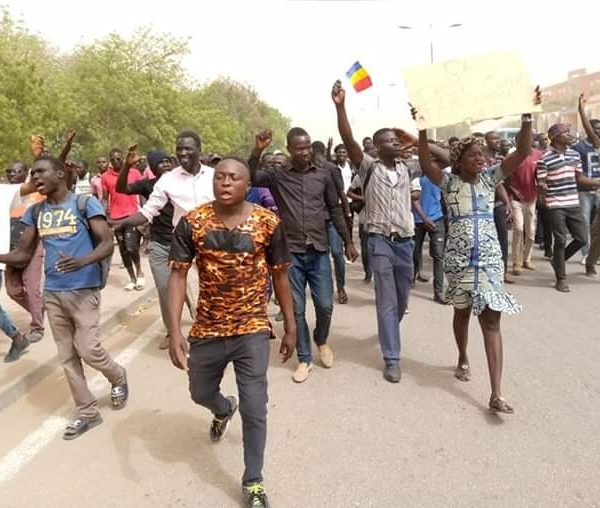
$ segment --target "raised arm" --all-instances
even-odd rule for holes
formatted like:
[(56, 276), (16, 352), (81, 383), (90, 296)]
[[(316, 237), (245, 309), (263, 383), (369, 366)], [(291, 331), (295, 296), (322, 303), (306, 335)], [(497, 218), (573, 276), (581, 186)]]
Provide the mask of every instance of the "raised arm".
[(343, 142), (346, 147), (350, 161), (358, 168), (361, 166), (364, 154), (360, 146), (354, 138), (350, 124), (347, 115), (345, 107), (345, 92), (339, 80), (334, 83), (331, 94), (334, 103), (336, 108), (337, 116), (338, 129)]
[(585, 95), (583, 92), (579, 97), (578, 108), (583, 127), (590, 142), (596, 149), (600, 149), (600, 138), (593, 127), (585, 112), (585, 108), (586, 100)]
[[(531, 153), (533, 142), (532, 122), (533, 122), (531, 113), (524, 113), (521, 118), (521, 128), (517, 136), (516, 150), (505, 158), (502, 162), (502, 169), (505, 176), (510, 176)], [(537, 105), (541, 104), (541, 92), (538, 85), (534, 92), (534, 96), (533, 105)]]
[(73, 141), (76, 133), (73, 129), (69, 129), (66, 134), (66, 142), (58, 158), (64, 163), (65, 163), (69, 154), (71, 150)]
[[(419, 163), (424, 174), (437, 186), (441, 186), (443, 179), (443, 172), (441, 167), (432, 160), (431, 152), (435, 153), (436, 159), (440, 160), (449, 165), (449, 155), (447, 151), (440, 147), (434, 144), (429, 142), (427, 135), (427, 129), (419, 130), (418, 143), (418, 151)], [(419, 111), (409, 103), (412, 118), (416, 120)]]
[(132, 189), (128, 182), (128, 176), (131, 168), (136, 161), (140, 159), (137, 153), (137, 144), (129, 147), (128, 153), (119, 173), (116, 184), (116, 191), (123, 194), (129, 194), (127, 195), (135, 194)]
[(272, 132), (270, 129), (266, 129), (255, 136), (255, 143), (248, 162), (251, 172), (251, 179), (253, 187), (265, 187), (270, 188), (271, 180), (271, 172), (263, 170), (259, 168), (261, 156), (262, 152), (272, 143)]

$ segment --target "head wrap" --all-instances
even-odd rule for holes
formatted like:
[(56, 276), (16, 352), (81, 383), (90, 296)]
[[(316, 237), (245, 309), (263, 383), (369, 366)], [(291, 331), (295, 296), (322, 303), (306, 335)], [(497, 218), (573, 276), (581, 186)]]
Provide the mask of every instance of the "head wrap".
[(559, 123), (552, 125), (548, 130), (548, 136), (551, 142), (553, 140), (560, 135), (566, 133), (570, 131), (570, 125), (561, 123)]
[(147, 154), (147, 158), (151, 171), (155, 172), (159, 163), (164, 159), (169, 157), (165, 152), (161, 151), (149, 151)]
[(468, 149), (475, 144), (483, 144), (482, 139), (474, 136), (470, 136), (461, 139), (450, 151), (450, 161), (453, 173), (457, 174), (460, 160)]

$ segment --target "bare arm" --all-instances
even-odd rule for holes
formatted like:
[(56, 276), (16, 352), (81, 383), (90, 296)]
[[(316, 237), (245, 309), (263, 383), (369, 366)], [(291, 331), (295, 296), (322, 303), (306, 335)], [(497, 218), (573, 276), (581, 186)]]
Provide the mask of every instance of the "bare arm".
[(585, 112), (585, 105), (586, 103), (585, 94), (582, 93), (579, 97), (579, 101), (578, 105), (579, 113), (582, 123), (587, 136), (590, 142), (596, 149), (600, 148), (600, 138), (597, 134), (590, 122)]
[(70, 152), (72, 147), (73, 140), (76, 134), (75, 130), (69, 129), (66, 135), (66, 142), (58, 158), (64, 163), (65, 163)]
[(419, 130), (419, 140), (418, 149), (419, 163), (424, 174), (437, 186), (441, 186), (443, 181), (443, 170), (436, 164), (432, 162), (426, 130)]
[(600, 180), (593, 179), (583, 175), (583, 173), (577, 171), (575, 175), (577, 184), (598, 189), (599, 187), (600, 189)]
[(251, 156), (248, 162), (251, 172), (251, 177), (252, 185), (256, 187), (266, 187), (270, 189), (271, 181), (271, 172), (259, 169), (261, 154), (272, 142), (272, 131), (269, 129), (263, 131), (255, 136), (255, 144), (252, 151)]
[(346, 147), (350, 161), (358, 168), (360, 168), (364, 155), (360, 146), (354, 138), (345, 107), (345, 91), (342, 87), (340, 81), (336, 81), (331, 92), (332, 98), (336, 108), (338, 129), (343, 142)]
[(284, 318), (284, 328), (285, 334), (281, 342), (280, 352), (283, 362), (287, 361), (291, 356), (295, 348), (297, 338), (292, 295), (289, 283), (289, 279), (287, 273), (287, 269), (283, 268), (276, 268), (271, 270), (274, 291), (280, 305)]
[(31, 226), (27, 226), (21, 236), (18, 245), (14, 250), (7, 254), (0, 255), (0, 262), (18, 268), (25, 268), (32, 258), (38, 243), (38, 237), (37, 228)]
[(188, 344), (186, 339), (183, 335), (181, 329), (181, 317), (186, 295), (186, 285), (188, 269), (182, 267), (177, 268), (172, 268), (168, 283), (168, 299), (169, 303), (168, 310), (168, 330), (170, 338), (170, 354), (173, 365), (178, 368), (184, 370), (188, 368), (187, 362)]
[(137, 145), (133, 145), (133, 146), (129, 148), (128, 153), (120, 171), (117, 179), (116, 186), (116, 191), (120, 193), (129, 195), (134, 194), (131, 187), (128, 183), (128, 178), (130, 170), (132, 166), (137, 159)]
[(516, 147), (515, 151), (507, 156), (501, 163), (503, 172), (505, 176), (510, 176), (513, 172), (517, 170), (519, 166), (531, 153), (533, 141), (532, 123), (531, 114), (524, 114), (522, 117), (522, 121), (521, 128), (518, 134)]
[(86, 256), (76, 257), (65, 255), (61, 255), (60, 261), (57, 264), (57, 270), (64, 273), (73, 272), (91, 264), (98, 263), (112, 254), (114, 249), (113, 240), (107, 221), (103, 216), (97, 216), (89, 219), (90, 230), (96, 241), (96, 248)]

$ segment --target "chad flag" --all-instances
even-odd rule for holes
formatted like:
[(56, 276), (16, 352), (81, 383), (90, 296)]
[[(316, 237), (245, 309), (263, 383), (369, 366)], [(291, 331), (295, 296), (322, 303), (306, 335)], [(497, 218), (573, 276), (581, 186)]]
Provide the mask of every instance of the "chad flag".
[(372, 82), (370, 76), (361, 64), (357, 60), (352, 66), (346, 73), (347, 78), (349, 79), (356, 92), (360, 92), (372, 86)]

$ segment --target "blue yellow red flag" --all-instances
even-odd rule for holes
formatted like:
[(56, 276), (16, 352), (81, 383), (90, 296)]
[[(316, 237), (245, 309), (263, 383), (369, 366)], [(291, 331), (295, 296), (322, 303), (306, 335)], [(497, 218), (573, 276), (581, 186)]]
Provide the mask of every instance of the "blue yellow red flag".
[(372, 86), (372, 81), (370, 76), (361, 64), (357, 60), (346, 73), (346, 75), (356, 92), (360, 92)]

